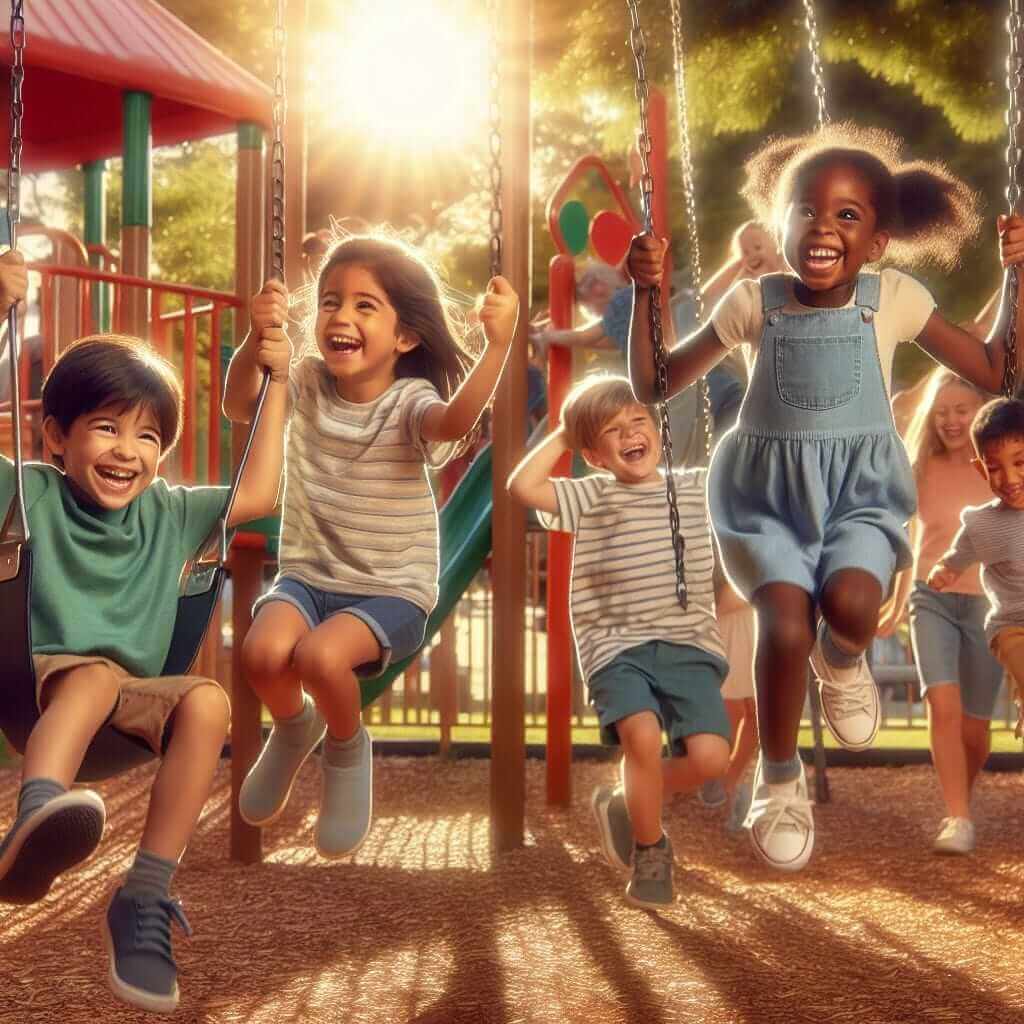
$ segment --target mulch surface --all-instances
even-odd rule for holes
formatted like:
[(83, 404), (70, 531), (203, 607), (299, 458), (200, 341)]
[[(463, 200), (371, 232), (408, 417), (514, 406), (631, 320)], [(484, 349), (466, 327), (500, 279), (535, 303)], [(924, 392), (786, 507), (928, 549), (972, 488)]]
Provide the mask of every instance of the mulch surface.
[[(929, 850), (942, 811), (929, 767), (831, 770), (832, 802), (816, 809), (817, 847), (809, 867), (793, 876), (759, 866), (745, 837), (726, 837), (721, 814), (677, 797), (666, 816), (677, 853), (677, 904), (661, 916), (629, 908), (621, 899), (624, 882), (600, 857), (588, 806), (590, 788), (615, 774), (609, 763), (587, 762), (574, 766), (574, 802), (567, 812), (545, 807), (543, 763), (528, 763), (526, 844), (516, 852), (492, 856), (489, 835), (489, 761), (378, 757), (375, 768), (375, 822), (369, 838), (355, 857), (329, 864), (310, 847), (319, 781), (312, 763), (304, 767), (287, 812), (264, 834), (265, 863), (246, 867), (227, 861), (229, 778), (226, 764), (174, 884), (196, 932), (191, 941), (174, 934), (183, 996), (175, 1019), (196, 1022), (485, 1024), (489, 1022), (645, 1022), (871, 1024), (1020, 1024), (1024, 1019), (1024, 783), (1016, 774), (987, 774), (974, 797), (979, 849), (969, 858), (937, 858)], [(97, 856), (59, 881), (45, 900), (28, 908), (0, 907), (0, 1021), (21, 1024), (116, 1024), (153, 1019), (116, 1001), (105, 988), (107, 962), (98, 927), (110, 890), (130, 862), (141, 828), (153, 767), (98, 787), (108, 806), (108, 830)], [(0, 771), (0, 828), (9, 824), (17, 788), (16, 772)]]

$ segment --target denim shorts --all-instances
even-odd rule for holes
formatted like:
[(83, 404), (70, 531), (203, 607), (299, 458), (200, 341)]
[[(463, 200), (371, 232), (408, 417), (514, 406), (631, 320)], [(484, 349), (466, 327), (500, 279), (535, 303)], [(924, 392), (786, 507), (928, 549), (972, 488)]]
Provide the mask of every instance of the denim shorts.
[(909, 618), (911, 638), (922, 692), (935, 685), (953, 683), (959, 685), (963, 712), (969, 716), (982, 719), (992, 719), (1003, 678), (1003, 669), (992, 654), (984, 632), (984, 624), (988, 603), (984, 596), (954, 593), (941, 593), (916, 580), (909, 599)]
[(357, 677), (369, 679), (384, 673), (390, 663), (400, 661), (417, 651), (423, 642), (427, 615), (421, 608), (406, 599), (390, 596), (366, 596), (334, 593), (317, 589), (293, 578), (284, 577), (276, 581), (270, 590), (256, 601), (253, 607), (253, 616), (265, 604), (275, 601), (284, 601), (297, 608), (312, 631), (332, 616), (342, 613), (349, 614), (364, 622), (373, 633), (381, 647), (380, 660), (359, 666), (356, 671)]
[(643, 711), (651, 711), (657, 716), (668, 738), (673, 756), (685, 755), (687, 736), (703, 733), (719, 735), (730, 743), (731, 730), (720, 689), (728, 667), (722, 658), (696, 647), (661, 641), (651, 641), (621, 652), (607, 664), (594, 673), (589, 682), (589, 696), (597, 711), (603, 744), (619, 744), (616, 722)]

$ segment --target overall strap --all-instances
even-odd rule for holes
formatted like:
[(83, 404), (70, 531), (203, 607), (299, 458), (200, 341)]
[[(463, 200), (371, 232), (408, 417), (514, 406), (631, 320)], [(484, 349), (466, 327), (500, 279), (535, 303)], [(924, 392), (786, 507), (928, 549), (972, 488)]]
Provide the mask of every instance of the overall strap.
[(861, 272), (858, 275), (855, 294), (855, 304), (859, 307), (866, 307), (878, 313), (880, 306), (881, 278), (879, 274)]
[(792, 275), (782, 273), (764, 275), (759, 280), (762, 293), (762, 309), (763, 313), (782, 308), (785, 304), (789, 297), (788, 282)]

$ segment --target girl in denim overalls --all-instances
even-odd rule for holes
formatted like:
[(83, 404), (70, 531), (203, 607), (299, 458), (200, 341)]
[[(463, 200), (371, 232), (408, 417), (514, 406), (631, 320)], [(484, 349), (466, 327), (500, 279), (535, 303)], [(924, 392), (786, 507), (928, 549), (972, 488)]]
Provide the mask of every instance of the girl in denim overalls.
[[(900, 165), (899, 141), (887, 133), (834, 124), (821, 133), (770, 142), (748, 162), (746, 194), (763, 221), (776, 223), (790, 273), (734, 285), (704, 325), (669, 353), (669, 394), (691, 383), (741, 342), (751, 346), (751, 382), (736, 425), (715, 450), (709, 481), (709, 508), (727, 574), (757, 613), (756, 689), (762, 751), (747, 825), (757, 855), (774, 867), (796, 871), (808, 863), (815, 833), (797, 743), (809, 659), (819, 682), (825, 721), (842, 746), (862, 750), (873, 742), (880, 718), (878, 696), (864, 657), (894, 572), (910, 563), (905, 523), (916, 511), (915, 481), (889, 409), (888, 388), (895, 345), (910, 339), (957, 373), (994, 393), (1002, 384), (1006, 314), (1001, 313), (986, 344), (942, 318), (924, 287), (901, 271), (861, 272), (887, 254), (905, 262), (925, 258), (951, 266), (963, 242), (977, 228), (973, 194), (937, 165)], [(656, 398), (649, 321), (650, 287), (659, 281), (665, 245), (648, 235), (633, 241), (628, 264), (635, 283), (630, 349), (630, 376), (641, 402)], [(1014, 217), (999, 221), (1004, 263), (1024, 261), (1024, 220)]]

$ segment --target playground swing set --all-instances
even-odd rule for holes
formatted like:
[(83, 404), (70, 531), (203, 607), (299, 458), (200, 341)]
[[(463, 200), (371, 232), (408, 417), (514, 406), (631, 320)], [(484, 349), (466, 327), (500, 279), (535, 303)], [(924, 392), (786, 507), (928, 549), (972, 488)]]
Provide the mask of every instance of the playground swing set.
[[(56, 356), (52, 311), (54, 277), (81, 281), (77, 304), (83, 334), (102, 312), (107, 290), (114, 288), (113, 326), (167, 346), (167, 320), (160, 301), (174, 291), (182, 296), (187, 433), (180, 465), (186, 483), (195, 479), (196, 342), (196, 299), (209, 301), (211, 352), (207, 471), (211, 480), (219, 477), (219, 340), (224, 312), (242, 309), (263, 275), (262, 125), (270, 121), (270, 254), (274, 276), (285, 278), (285, 196), (305, 173), (285, 179), (285, 70), (287, 0), (276, 0), (276, 73), (273, 95), (237, 68), (247, 120), (239, 122), (238, 265), (237, 295), (148, 281), (148, 126), (132, 130), (133, 119), (149, 114), (151, 97), (130, 88), (124, 93), (125, 209), (144, 208), (137, 224), (125, 219), (122, 272), (32, 264), (43, 275), (42, 314), (45, 370)], [(494, 575), (503, 581), (495, 596), (492, 768), (492, 831), (499, 850), (521, 845), (523, 832), (523, 578), (524, 516), (505, 495), (504, 481), (518, 459), (525, 426), (525, 367), (513, 354), (510, 382), (495, 399), (494, 441), (480, 453), (441, 510), (441, 598), (427, 625), (426, 643), (430, 642), (493, 547)], [(528, 4), (490, 0), (496, 64), (492, 71), (490, 254), (492, 274), (504, 271), (521, 295), (528, 295), (528, 213), (522, 200), (529, 178), (529, 118)], [(9, 413), (18, 487), (0, 530), (0, 729), (19, 751), (37, 717), (29, 616), (32, 562), (30, 535), (21, 492), (23, 419), (33, 404), (21, 398), (29, 379), (28, 359), (19, 344), (18, 312), (12, 310), (7, 324), (11, 386)], [(572, 167), (549, 202), (549, 224), (559, 250), (549, 270), (552, 324), (571, 325), (579, 213), (562, 201), (582, 174), (593, 170), (603, 177), (620, 211), (602, 211), (589, 225), (590, 241), (601, 256), (623, 255), (638, 224), (626, 198), (596, 157), (584, 157)], [(572, 652), (567, 621), (570, 538), (552, 533), (548, 558), (548, 800), (557, 804), (568, 803), (571, 738), (569, 703)], [(248, 601), (261, 576), (264, 537), (242, 531), (235, 537), (230, 560), (235, 570), (232, 766), (233, 796), (259, 749), (259, 710), (240, 675), (237, 654), (247, 623)], [(215, 611), (230, 555), (224, 520), (182, 574), (178, 620), (164, 673), (182, 673), (193, 663)], [(628, 0), (639, 112), (643, 229), (667, 237), (664, 127), (664, 100), (649, 90), (644, 61), (646, 49), (637, 0)], [(10, 244), (16, 245), (22, 157), (26, 39), (23, 0), (11, 0), (10, 152), (7, 215)], [(695, 189), (686, 110), (684, 53), (680, 0), (670, 0), (676, 94), (688, 227), (689, 275), (699, 302), (701, 271)], [(1019, 198), (1020, 117), (1016, 93), (1024, 76), (1019, 50), (1020, 0), (1010, 0), (1008, 203), (1013, 211)], [(89, 749), (80, 779), (108, 778), (150, 759), (150, 752), (108, 726)], [(659, 297), (650, 304), (665, 464), (672, 465), (672, 443), (665, 404), (667, 380)], [(556, 421), (569, 383), (569, 353), (554, 348), (549, 355), (549, 418)], [(828, 121), (812, 0), (804, 0), (819, 129)], [(666, 477), (675, 552), (678, 598), (686, 606), (684, 555), (671, 473)], [(244, 825), (232, 811), (232, 855), (247, 861), (260, 857), (259, 832)], [(223, 103), (208, 105), (184, 137), (196, 137), (224, 127)], [(818, 766), (818, 799), (827, 799), (815, 688), (811, 687)], [(364, 706), (376, 698), (406, 666), (402, 664), (363, 689)], [(710, 453), (708, 388), (701, 382), (701, 433), (705, 457)], [(145, 0), (156, 31), (170, 31), (168, 14)], [(254, 423), (239, 450), (232, 495), (251, 441)], [(1013, 393), (1016, 360), (1009, 357), (1005, 390)], [(1015, 354), (1015, 315), (1011, 315), (1007, 355)], [(104, 246), (93, 215), (93, 247)], [(1016, 276), (1010, 273), (1010, 297), (1016, 310)], [(181, 105), (180, 81), (167, 94)], [(88, 163), (95, 193), (95, 148)], [(240, 341), (242, 317), (235, 313), (235, 334)]]

